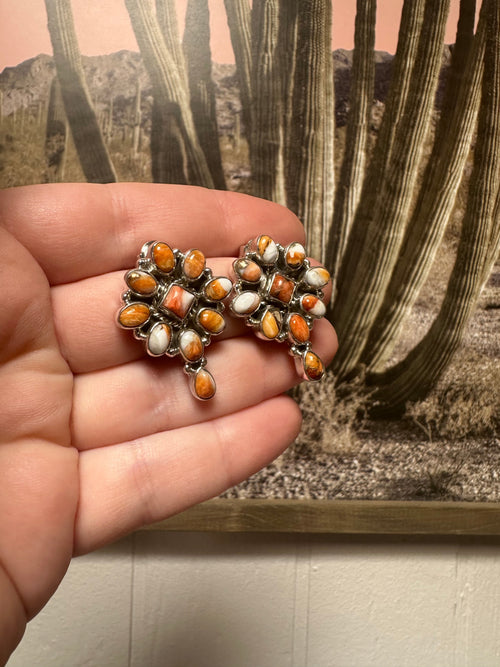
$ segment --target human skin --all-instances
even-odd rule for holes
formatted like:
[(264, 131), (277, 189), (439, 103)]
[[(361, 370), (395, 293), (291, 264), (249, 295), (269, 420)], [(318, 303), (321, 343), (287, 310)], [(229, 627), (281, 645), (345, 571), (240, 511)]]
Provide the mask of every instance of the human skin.
[[(150, 359), (130, 332), (118, 329), (115, 317), (124, 288), (123, 271), (134, 266), (142, 243), (157, 238), (183, 250), (196, 247), (203, 250), (215, 275), (227, 275), (242, 243), (263, 232), (281, 243), (304, 240), (303, 227), (294, 215), (281, 206), (244, 195), (184, 186), (124, 183), (111, 185), (61, 184), (20, 187), (0, 192), (0, 270), (3, 305), (0, 329), (0, 664), (4, 664), (22, 637), (26, 624), (47, 602), (62, 579), (72, 557), (92, 551), (145, 524), (165, 518), (224, 491), (270, 462), (293, 441), (300, 427), (301, 415), (296, 403), (282, 394), (299, 381), (285, 346), (258, 341), (241, 322), (231, 318), (224, 333), (208, 349), (209, 366), (217, 382), (217, 396), (203, 404), (192, 397), (179, 359)], [(316, 321), (312, 346), (328, 364), (338, 347), (334, 330), (326, 320)]]

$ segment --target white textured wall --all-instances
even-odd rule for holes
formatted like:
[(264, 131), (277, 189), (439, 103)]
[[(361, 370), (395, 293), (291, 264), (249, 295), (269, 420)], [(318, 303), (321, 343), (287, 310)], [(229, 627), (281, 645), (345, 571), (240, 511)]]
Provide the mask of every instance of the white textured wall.
[(111, 547), (74, 561), (61, 587), (46, 609), (31, 623), (21, 646), (8, 663), (9, 667), (392, 667), (498, 667), (500, 663), (500, 547), (477, 544), (431, 543), (305, 536), (172, 533), (141, 532)]

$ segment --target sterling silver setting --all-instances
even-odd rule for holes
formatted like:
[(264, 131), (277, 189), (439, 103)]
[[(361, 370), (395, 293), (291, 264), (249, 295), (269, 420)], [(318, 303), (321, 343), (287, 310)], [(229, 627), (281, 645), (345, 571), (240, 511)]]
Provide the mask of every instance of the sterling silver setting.
[(232, 292), (232, 282), (226, 277), (214, 277), (211, 270), (206, 266), (205, 257), (199, 249), (192, 249), (184, 253), (160, 241), (149, 241), (143, 245), (135, 268), (128, 271), (124, 276), (128, 289), (122, 295), (123, 304), (117, 315), (118, 325), (124, 329), (132, 330), (135, 338), (144, 342), (147, 353), (154, 357), (166, 356), (170, 357), (181, 356), (184, 362), (184, 370), (189, 377), (191, 393), (198, 399), (207, 401), (216, 394), (216, 384), (212, 375), (206, 368), (205, 348), (210, 344), (212, 335), (219, 335), (225, 328), (223, 300)]
[(301, 378), (310, 381), (318, 381), (323, 377), (325, 370), (323, 362), (317, 354), (311, 350), (310, 334), (315, 320), (324, 316), (327, 310), (323, 302), (323, 289), (330, 282), (330, 274), (323, 266), (311, 266), (303, 246), (296, 241), (284, 247), (267, 235), (262, 235), (250, 241), (243, 247), (239, 258), (233, 264), (234, 282), (234, 296), (230, 304), (230, 310), (237, 317), (243, 318), (248, 326), (252, 327), (257, 337), (266, 341), (288, 342), (290, 355), (294, 357), (297, 371)]

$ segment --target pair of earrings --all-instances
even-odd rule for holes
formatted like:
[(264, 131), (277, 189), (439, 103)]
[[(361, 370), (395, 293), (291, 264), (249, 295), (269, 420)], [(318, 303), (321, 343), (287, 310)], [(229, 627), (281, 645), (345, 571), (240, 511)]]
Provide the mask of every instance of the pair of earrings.
[(234, 282), (225, 276), (214, 277), (201, 250), (193, 249), (183, 253), (164, 242), (152, 241), (145, 243), (141, 249), (136, 267), (126, 273), (125, 280), (128, 289), (122, 296), (123, 305), (118, 314), (118, 325), (133, 331), (136, 339), (144, 341), (148, 354), (154, 357), (181, 355), (193, 395), (200, 400), (210, 400), (216, 393), (215, 379), (206, 368), (205, 348), (210, 344), (212, 336), (221, 334), (226, 326), (223, 301), (233, 294), (229, 307), (233, 315), (244, 319), (260, 339), (289, 342), (289, 353), (294, 356), (298, 374), (306, 380), (319, 381), (324, 373), (324, 365), (318, 355), (311, 350), (310, 333), (315, 319), (323, 317), (326, 311), (322, 289), (329, 283), (330, 275), (324, 267), (312, 267), (301, 244), (295, 241), (284, 248), (267, 235), (262, 235), (244, 245), (240, 258), (233, 263)]

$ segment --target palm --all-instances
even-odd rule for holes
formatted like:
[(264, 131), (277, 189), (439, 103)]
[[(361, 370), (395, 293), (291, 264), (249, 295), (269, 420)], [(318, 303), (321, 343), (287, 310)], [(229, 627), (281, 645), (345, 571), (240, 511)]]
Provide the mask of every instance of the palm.
[[(251, 198), (184, 187), (125, 184), (116, 186), (62, 185), (21, 188), (4, 192), (0, 201), (0, 262), (6, 313), (0, 323), (1, 424), (0, 471), (0, 591), (5, 619), (0, 618), (0, 628), (7, 636), (0, 662), (19, 640), (26, 621), (45, 604), (64, 574), (72, 554), (90, 551), (148, 522), (162, 519), (233, 485), (274, 458), (295, 436), (301, 420), (296, 405), (281, 394), (297, 381), (287, 353), (245, 335), (241, 324), (231, 323), (223, 339), (209, 348), (209, 363), (219, 384), (216, 400), (204, 405), (192, 399), (180, 363), (145, 359), (140, 345), (113, 323), (123, 285), (123, 270), (132, 266), (141, 243), (156, 237), (183, 249), (197, 246), (206, 251), (215, 274), (225, 274), (240, 244), (259, 232), (269, 233), (284, 242), (302, 238), (302, 229), (294, 217), (279, 206)], [(334, 352), (335, 338), (330, 324), (320, 321), (315, 329), (316, 349), (329, 361)]]

